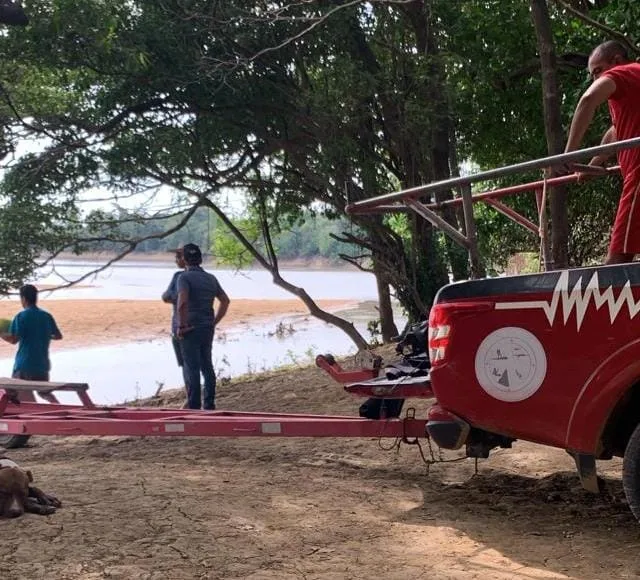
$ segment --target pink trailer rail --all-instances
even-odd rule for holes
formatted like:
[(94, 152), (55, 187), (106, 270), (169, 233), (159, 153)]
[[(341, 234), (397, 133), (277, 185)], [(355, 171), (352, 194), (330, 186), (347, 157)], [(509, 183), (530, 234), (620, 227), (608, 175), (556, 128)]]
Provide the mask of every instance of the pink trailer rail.
[[(87, 383), (49, 383), (0, 378), (0, 435), (9, 436), (53, 435), (62, 436), (80, 435), (93, 436), (196, 436), (219, 437), (352, 437), (413, 439), (425, 436), (426, 419), (418, 419), (410, 414), (405, 417), (374, 420), (353, 416), (196, 410), (148, 407), (104, 406), (95, 405), (89, 397)], [(402, 385), (389, 386), (387, 381), (370, 380), (371, 371), (362, 371), (359, 376), (364, 380), (345, 385), (346, 391), (358, 396), (389, 398), (403, 398), (410, 397), (431, 398), (432, 394), (428, 377)], [(61, 404), (55, 396), (55, 392), (73, 392), (79, 397), (79, 404)], [(21, 399), (33, 399), (33, 393), (45, 399), (44, 403)], [(333, 377), (340, 379), (340, 368), (334, 363)], [(348, 373), (348, 379), (357, 379), (357, 371)]]

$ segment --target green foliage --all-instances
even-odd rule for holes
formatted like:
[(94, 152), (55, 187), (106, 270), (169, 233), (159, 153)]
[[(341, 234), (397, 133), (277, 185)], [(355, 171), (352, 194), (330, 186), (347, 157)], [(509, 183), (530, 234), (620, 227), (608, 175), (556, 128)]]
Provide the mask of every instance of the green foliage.
[[(464, 159), (472, 159), (478, 169), (487, 169), (545, 156), (547, 151), (544, 129), (539, 63), (528, 3), (514, 0), (491, 3), (473, 0), (463, 3), (458, 11), (451, 6), (446, 27), (450, 34), (449, 69), (457, 121), (459, 152)], [(570, 263), (577, 266), (600, 261), (605, 252), (614, 208), (619, 190), (610, 182), (599, 179), (580, 185), (570, 185), (568, 205), (570, 230), (569, 249)], [(585, 69), (587, 55), (595, 45), (608, 39), (600, 32), (550, 3), (562, 103), (563, 122), (567, 130), (576, 102), (589, 84)], [(477, 204), (475, 208), (481, 254), (489, 271), (501, 271), (513, 253), (540, 250), (537, 237), (484, 204)], [(640, 33), (637, 25), (640, 5), (632, 1), (599, 3), (603, 8), (589, 10), (590, 17), (636, 38)], [(538, 219), (533, 193), (526, 193), (501, 200), (535, 223)], [(610, 123), (606, 107), (601, 107), (583, 145), (596, 145)], [(533, 173), (479, 185), (478, 191), (541, 179), (541, 174)]]
[(524, 261), (523, 266), (519, 273), (524, 274), (533, 273), (541, 272), (540, 254), (531, 252), (527, 252), (522, 254)]
[[(138, 253), (153, 252), (170, 252), (188, 242), (196, 243), (213, 254), (218, 264), (240, 268), (254, 265), (255, 259), (224, 225), (213, 218), (209, 210), (200, 207), (185, 225), (176, 232), (163, 238), (152, 237), (175, 227), (184, 216), (168, 214), (151, 215), (118, 209), (114, 211), (94, 210), (85, 218), (83, 234), (94, 241), (83, 243), (83, 251), (121, 251), (128, 241), (143, 239), (133, 251)], [(291, 224), (284, 220), (278, 231), (274, 232), (274, 244), (281, 260), (305, 260), (321, 258), (330, 262), (339, 263), (339, 254), (352, 252), (352, 245), (336, 240), (333, 236), (339, 236), (345, 231), (354, 230), (354, 226), (344, 219), (332, 219), (306, 212)], [(264, 244), (256, 217), (240, 217), (231, 221), (259, 251), (264, 251)]]
[(290, 228), (281, 228), (275, 239), (275, 245), (280, 258), (285, 259), (311, 258), (318, 256), (336, 262), (340, 260), (340, 254), (350, 254), (353, 249), (352, 245), (337, 240), (334, 236), (341, 236), (343, 232), (357, 229), (345, 219), (331, 220), (317, 215), (313, 216), (306, 214)]
[[(72, 197), (65, 197), (57, 192), (55, 175), (52, 179), (50, 175), (64, 172), (66, 168), (63, 163), (50, 161), (50, 167), (46, 168), (32, 155), (26, 155), (16, 165), (14, 170), (9, 172), (0, 186), (0, 198), (2, 202), (0, 208), (0, 294), (20, 286), (32, 273), (37, 266), (39, 257), (42, 252), (54, 252), (62, 245), (74, 243), (79, 230), (77, 223), (78, 212)], [(70, 188), (82, 186), (79, 179), (78, 183), (69, 183)], [(27, 185), (31, 183), (36, 184), (33, 190)]]
[(570, 263), (574, 266), (587, 266), (602, 263), (606, 256), (609, 243), (609, 235), (614, 219), (616, 209), (622, 188), (622, 181), (620, 177), (614, 176), (605, 179), (601, 178), (591, 180), (583, 184), (572, 187), (568, 202), (571, 221), (569, 248)]
[(411, 231), (410, 222), (408, 219), (407, 214), (403, 213), (399, 213), (395, 214), (391, 214), (385, 218), (385, 222), (391, 230), (401, 238), (404, 242), (409, 243), (411, 239)]
[[(458, 156), (486, 169), (546, 154), (538, 59), (528, 3), (515, 0), (489, 3), (481, 0), (359, 4), (314, 3), (262, 4), (245, 0), (180, 2), (87, 0), (35, 0), (28, 5), (32, 25), (0, 36), (2, 95), (0, 106), (1, 152), (8, 153), (27, 141), (30, 154), (5, 164), (1, 189), (4, 210), (0, 216), (1, 290), (25, 278), (43, 253), (111, 247), (158, 251), (192, 240), (213, 248), (222, 259), (241, 264), (249, 259), (245, 249), (199, 210), (180, 232), (170, 234), (185, 214), (154, 216), (143, 209), (82, 215), (78, 208), (83, 192), (98, 187), (115, 195), (133, 195), (161, 185), (173, 186), (180, 209), (192, 207), (204, 198), (215, 204), (228, 188), (246, 194), (247, 216), (236, 223), (260, 252), (267, 250), (253, 213), (259, 199), (263, 216), (272, 229), (276, 253), (283, 258), (351, 253), (332, 236), (346, 232), (362, 239), (363, 264), (374, 255), (409, 313), (426, 309), (449, 271), (463, 271), (466, 258), (423, 221), (406, 216), (353, 216), (355, 226), (311, 217), (319, 201), (327, 215), (340, 216), (349, 202), (445, 177), (451, 144), (456, 144)], [(586, 263), (600, 256), (616, 196), (606, 193), (616, 185), (593, 182), (574, 188), (570, 200), (572, 263)], [(537, 251), (537, 239), (485, 206), (475, 207), (482, 251), (489, 269), (499, 270), (515, 251)], [(551, 5), (557, 54), (586, 54), (602, 34)], [(636, 39), (640, 7), (630, 0), (599, 3), (590, 15)], [(566, 124), (586, 81), (582, 67), (561, 59), (560, 75)], [(538, 216), (532, 196), (521, 196), (507, 202), (535, 222)], [(588, 136), (593, 143), (609, 121), (604, 111)]]
[[(234, 266), (238, 268), (248, 267), (254, 263), (254, 258), (246, 249), (234, 235), (224, 227), (216, 228), (214, 236), (213, 252), (219, 264), (225, 264)], [(259, 245), (260, 234), (258, 222), (254, 219), (248, 217), (234, 220), (234, 224), (242, 233), (245, 237), (255, 245)]]
[(184, 214), (150, 214), (138, 211), (119, 209), (111, 211), (95, 210), (89, 213), (83, 221), (83, 230), (79, 238), (89, 240), (82, 243), (84, 251), (102, 252), (120, 252), (131, 243), (136, 242), (133, 252), (170, 252), (187, 243), (196, 243), (207, 252), (211, 245), (211, 232), (216, 229), (210, 213), (206, 208), (200, 208), (189, 218), (187, 222), (174, 233), (163, 235), (168, 231), (176, 229), (184, 219)]
[[(474, 214), (476, 218), (480, 253), (488, 273), (503, 272), (511, 256), (521, 252), (539, 252), (540, 243), (538, 236), (525, 229), (491, 207), (483, 203), (477, 203), (474, 207)], [(502, 203), (514, 209), (535, 224), (540, 223), (534, 193), (532, 192), (501, 199)], [(513, 178), (509, 180), (502, 180), (499, 184), (504, 186), (513, 184), (517, 181)]]
[[(353, 250), (353, 245), (336, 240), (334, 236), (341, 236), (343, 232), (354, 228), (344, 219), (330, 219), (321, 215), (313, 215), (306, 212), (290, 224), (285, 218), (272, 234), (274, 247), (280, 260), (309, 260), (320, 258), (336, 264), (340, 262), (340, 254), (349, 255)], [(215, 231), (214, 253), (219, 263), (232, 265), (238, 267), (248, 266), (254, 263), (253, 258), (230, 232), (221, 226)], [(264, 244), (257, 219), (245, 217), (233, 221), (234, 225), (248, 238), (257, 249), (264, 251)]]
[(370, 336), (369, 344), (373, 347), (378, 346), (382, 344), (381, 338), (382, 334), (381, 327), (381, 320), (377, 319), (367, 321), (367, 331)]

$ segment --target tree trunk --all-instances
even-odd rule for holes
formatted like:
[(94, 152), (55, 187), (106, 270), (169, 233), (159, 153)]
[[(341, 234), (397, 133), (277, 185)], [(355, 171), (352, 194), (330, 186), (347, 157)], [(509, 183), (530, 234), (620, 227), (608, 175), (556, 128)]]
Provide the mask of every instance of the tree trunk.
[[(414, 12), (413, 20), (416, 24), (417, 49), (429, 58), (429, 75), (426, 90), (433, 107), (430, 156), (432, 173), (430, 177), (434, 181), (446, 180), (451, 177), (451, 140), (453, 136), (452, 125), (451, 102), (446, 81), (447, 75), (437, 39), (436, 26), (430, 5), (426, 2), (415, 2), (414, 7), (421, 5), (420, 9)], [(469, 275), (469, 262), (467, 250), (459, 245), (444, 233), (445, 238), (444, 242), (449, 269), (454, 280), (466, 279)], [(463, 228), (453, 207), (446, 207), (441, 212), (443, 218), (460, 232)], [(453, 198), (451, 189), (434, 193), (434, 200), (439, 202)], [(448, 283), (448, 278), (444, 278), (444, 283)]]
[(394, 321), (388, 277), (383, 268), (380, 267), (374, 251), (373, 256), (373, 267), (377, 285), (381, 328), (382, 339), (384, 343), (389, 343), (393, 337), (398, 336), (398, 331)]
[[(460, 195), (465, 199), (469, 200), (471, 204), (470, 210), (465, 210), (464, 205), (457, 208), (456, 215), (458, 222), (463, 225), (463, 232), (472, 244), (469, 251), (469, 263), (471, 278), (482, 278), (486, 276), (486, 271), (479, 254), (476, 225), (473, 211), (472, 192), (471, 183), (460, 186), (459, 191)], [(450, 127), (449, 152), (450, 157), (449, 161), (451, 177), (460, 177), (460, 165), (457, 150), (457, 144), (455, 134), (455, 129), (452, 123)], [(454, 280), (457, 280), (456, 276), (454, 271)]]
[[(547, 144), (548, 154), (553, 155), (562, 153), (565, 139), (561, 119), (561, 111), (557, 77), (557, 65), (552, 31), (548, 8), (546, 0), (531, 0), (531, 7), (541, 65), (545, 132)], [(549, 202), (551, 221), (551, 240), (553, 264), (554, 268), (568, 268), (568, 237), (567, 186), (559, 186), (549, 190), (550, 198)]]
[[(431, 156), (433, 160), (434, 181), (446, 180), (451, 177), (451, 168), (450, 164), (451, 152), (451, 146), (450, 139), (453, 133), (450, 129), (451, 120), (449, 114), (447, 100), (442, 97), (438, 101), (441, 107), (441, 112), (432, 135), (432, 147)], [(453, 280), (463, 280), (469, 278), (469, 259), (467, 250), (459, 245), (450, 237), (445, 234), (445, 246), (448, 260)], [(461, 231), (463, 222), (459, 222), (458, 217), (453, 207), (449, 206), (442, 211), (442, 217), (451, 225)], [(434, 193), (434, 199), (438, 202), (453, 198), (451, 190)], [(438, 82), (437, 90), (441, 96), (446, 90), (443, 82)], [(434, 75), (434, 79), (442, 80), (440, 74)]]
[[(388, 269), (398, 298), (405, 309), (411, 321), (416, 321), (427, 314), (436, 293), (440, 287), (448, 282), (447, 267), (440, 255), (434, 228), (429, 222), (411, 214), (409, 224), (412, 240), (394, 256), (392, 267)], [(420, 185), (435, 178), (431, 150), (422, 149), (417, 143), (425, 143), (424, 135), (412, 135), (403, 121), (403, 111), (406, 105), (402, 100), (398, 101), (394, 91), (385, 89), (378, 92), (376, 96), (379, 102), (380, 119), (383, 123), (385, 144), (396, 161), (398, 181), (403, 189)], [(378, 61), (375, 53), (369, 44), (357, 17), (350, 20), (352, 58), (375, 79), (380, 75), (384, 67)], [(405, 11), (416, 37), (417, 52), (424, 55), (428, 53), (426, 44), (429, 27), (424, 1), (401, 4), (401, 9)], [(429, 102), (433, 97), (433, 87), (437, 80), (428, 78), (414, 81), (420, 85), (415, 90), (423, 93), (423, 102)], [(440, 120), (434, 112), (433, 124), (437, 124)], [(402, 272), (401, 280), (397, 280), (398, 271)]]

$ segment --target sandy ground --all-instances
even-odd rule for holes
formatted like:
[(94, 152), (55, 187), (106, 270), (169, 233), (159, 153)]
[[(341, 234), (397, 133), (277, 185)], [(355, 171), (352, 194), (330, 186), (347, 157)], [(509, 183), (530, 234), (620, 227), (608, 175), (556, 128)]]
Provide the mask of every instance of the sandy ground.
[[(41, 300), (39, 305), (54, 316), (64, 337), (62, 342), (52, 342), (52, 350), (108, 344), (114, 344), (136, 340), (149, 340), (170, 336), (171, 306), (160, 301), (136, 300)], [(231, 303), (228, 313), (219, 326), (218, 333), (231, 326), (285, 315), (306, 313), (307, 309), (300, 300), (257, 300), (235, 299)], [(18, 302), (1, 301), (0, 306), (0, 318), (12, 318), (21, 308)], [(319, 300), (318, 304), (321, 308), (332, 311), (355, 305), (349, 302), (338, 300)], [(16, 347), (0, 341), (0, 357), (12, 355)]]
[[(563, 451), (517, 442), (513, 450), (501, 450), (479, 463), (476, 475), (473, 460), (431, 466), (428, 474), (416, 445), (389, 451), (392, 441), (344, 439), (82, 438), (33, 438), (28, 448), (9, 451), (8, 456), (34, 471), (38, 485), (59, 495), (65, 506), (51, 517), (28, 515), (16, 520), (0, 520), (0, 567), (3, 580), (41, 579), (310, 579), (456, 579), (639, 578), (640, 527), (628, 510), (622, 494), (619, 461), (602, 462), (601, 471), (608, 483), (608, 493), (598, 497), (581, 490), (570, 459)], [(223, 409), (356, 414), (358, 403), (316, 368), (284, 370), (220, 386), (218, 404)], [(177, 390), (147, 404), (180, 405), (181, 397)], [(420, 415), (426, 403), (412, 401)]]

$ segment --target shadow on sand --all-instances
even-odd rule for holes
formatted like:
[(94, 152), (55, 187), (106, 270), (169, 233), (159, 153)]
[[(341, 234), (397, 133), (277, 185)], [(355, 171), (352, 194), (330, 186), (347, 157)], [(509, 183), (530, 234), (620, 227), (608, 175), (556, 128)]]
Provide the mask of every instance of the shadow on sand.
[(486, 547), (495, 549), (506, 557), (523, 565), (573, 577), (590, 579), (640, 577), (640, 565), (637, 552), (640, 545), (640, 526), (629, 510), (620, 479), (606, 479), (604, 494), (596, 495), (583, 490), (575, 472), (562, 472), (539, 478), (484, 469), (479, 474), (462, 483), (446, 484), (431, 476), (420, 483), (425, 498), (422, 506), (406, 512), (396, 520), (415, 525), (452, 527)]

